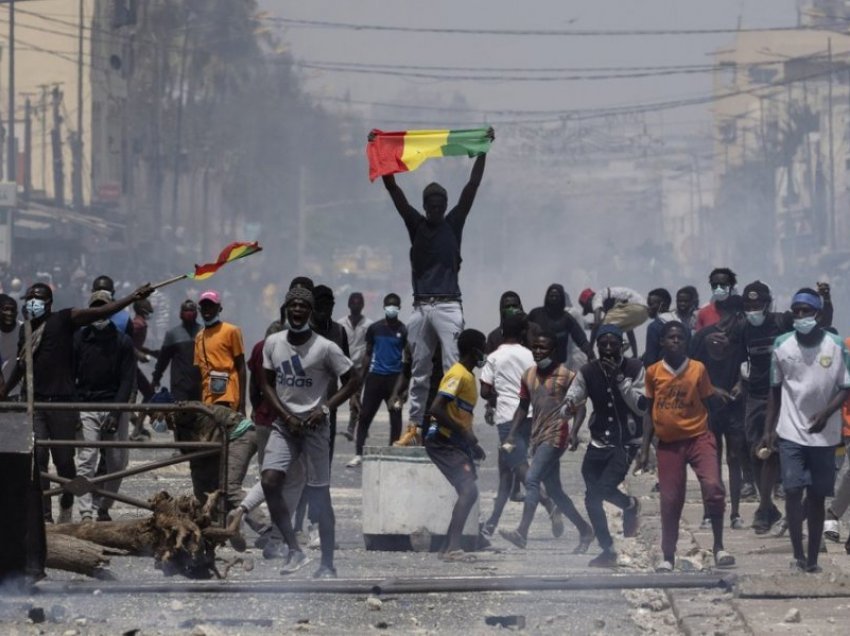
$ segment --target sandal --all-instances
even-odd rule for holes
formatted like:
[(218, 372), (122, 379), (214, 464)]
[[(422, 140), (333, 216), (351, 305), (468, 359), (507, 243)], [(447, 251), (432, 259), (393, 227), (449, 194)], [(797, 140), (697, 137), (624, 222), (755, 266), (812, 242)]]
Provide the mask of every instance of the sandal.
[(717, 551), (714, 555), (715, 566), (720, 567), (729, 567), (734, 566), (736, 562), (735, 557), (725, 550), (722, 549)]
[(443, 553), (439, 556), (440, 560), (447, 562), (475, 562), (476, 558), (475, 555), (466, 553), (462, 550), (454, 550), (454, 551)]

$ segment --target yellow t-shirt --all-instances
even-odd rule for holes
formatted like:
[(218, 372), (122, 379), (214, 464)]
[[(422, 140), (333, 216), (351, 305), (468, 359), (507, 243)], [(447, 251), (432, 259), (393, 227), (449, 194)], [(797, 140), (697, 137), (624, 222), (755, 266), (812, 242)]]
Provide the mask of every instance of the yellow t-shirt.
[[(214, 326), (205, 328), (198, 332), (195, 338), (194, 357), (194, 365), (200, 369), (202, 380), (202, 401), (208, 404), (225, 402), (235, 409), (239, 406), (240, 390), (239, 379), (235, 361), (238, 356), (244, 356), (244, 351), (241, 330), (231, 323), (220, 322)], [(227, 388), (223, 394), (215, 394), (211, 393), (210, 371), (226, 372), (228, 376)]]
[[(471, 430), (473, 425), (473, 412), (478, 396), (476, 380), (474, 375), (464, 366), (458, 362), (449, 369), (443, 377), (438, 389), (438, 394), (450, 399), (446, 410), (449, 418), (465, 431)], [(440, 433), (447, 437), (452, 437), (452, 431), (444, 427), (440, 427)]]

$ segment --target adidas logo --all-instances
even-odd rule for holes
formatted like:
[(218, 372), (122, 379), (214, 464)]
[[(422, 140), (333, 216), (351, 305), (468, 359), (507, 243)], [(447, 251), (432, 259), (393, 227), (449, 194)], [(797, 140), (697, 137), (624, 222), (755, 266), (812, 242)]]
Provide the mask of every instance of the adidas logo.
[(276, 373), (278, 385), (295, 388), (305, 388), (312, 387), (313, 382), (312, 378), (307, 377), (298, 355), (294, 355), (287, 361), (282, 362)]

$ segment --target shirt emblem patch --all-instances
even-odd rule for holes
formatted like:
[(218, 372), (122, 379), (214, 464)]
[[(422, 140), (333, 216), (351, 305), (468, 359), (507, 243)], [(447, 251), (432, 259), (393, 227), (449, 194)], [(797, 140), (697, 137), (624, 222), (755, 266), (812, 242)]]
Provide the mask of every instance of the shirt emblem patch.
[(833, 360), (832, 356), (831, 356), (824, 355), (820, 356), (818, 361), (823, 368), (829, 368), (831, 365)]

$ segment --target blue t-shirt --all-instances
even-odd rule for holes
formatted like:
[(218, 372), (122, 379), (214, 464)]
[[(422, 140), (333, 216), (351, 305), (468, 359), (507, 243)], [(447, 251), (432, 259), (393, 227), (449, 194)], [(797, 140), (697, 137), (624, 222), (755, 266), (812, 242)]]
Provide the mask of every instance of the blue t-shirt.
[(404, 348), (407, 342), (407, 328), (402, 322), (397, 321), (392, 326), (384, 319), (371, 324), (367, 330), (365, 338), (367, 345), (373, 350), (369, 372), (378, 375), (392, 375), (400, 373), (402, 369), (402, 360)]

